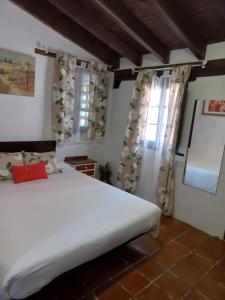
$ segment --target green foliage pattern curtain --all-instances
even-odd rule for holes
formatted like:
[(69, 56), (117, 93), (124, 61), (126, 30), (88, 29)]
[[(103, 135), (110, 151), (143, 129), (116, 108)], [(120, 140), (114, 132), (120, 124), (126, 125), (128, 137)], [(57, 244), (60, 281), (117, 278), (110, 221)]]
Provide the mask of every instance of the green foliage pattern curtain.
[(89, 140), (99, 139), (103, 138), (105, 134), (106, 116), (107, 99), (108, 87), (109, 73), (106, 65), (98, 61), (92, 61), (90, 64), (90, 80), (89, 103), (89, 110), (88, 129), (87, 136)]
[(66, 53), (58, 52), (56, 56), (53, 87), (53, 135), (57, 142), (63, 143), (70, 140), (72, 136), (73, 132), (73, 122), (74, 102), (75, 90), (74, 77), (76, 65), (76, 58)]
[(136, 80), (130, 105), (129, 115), (128, 119), (128, 123), (125, 136), (123, 143), (122, 155), (120, 164), (118, 172), (117, 181), (118, 187), (126, 191), (131, 193), (135, 193), (140, 174), (141, 164), (143, 152), (144, 141), (144, 137), (147, 119), (150, 92), (155, 72), (152, 70), (146, 71), (139, 72)]

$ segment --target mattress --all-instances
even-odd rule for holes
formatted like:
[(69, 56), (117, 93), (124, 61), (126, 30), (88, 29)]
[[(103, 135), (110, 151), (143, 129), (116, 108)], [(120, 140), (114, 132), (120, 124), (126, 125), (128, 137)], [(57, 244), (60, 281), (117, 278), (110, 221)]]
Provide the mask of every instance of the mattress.
[(203, 155), (199, 155), (195, 154), (191, 153), (193, 154), (189, 154), (186, 166), (186, 169), (184, 182), (185, 184), (202, 190), (211, 193), (216, 193), (219, 177), (221, 165), (221, 162), (222, 158), (216, 157), (212, 157)]
[(71, 169), (64, 168), (63, 173), (50, 175), (48, 180), (40, 180), (13, 185), (12, 181), (0, 182), (0, 299), (23, 299), (39, 290), (59, 275), (112, 249), (140, 234), (150, 231), (156, 233), (159, 226), (161, 210), (153, 204)]

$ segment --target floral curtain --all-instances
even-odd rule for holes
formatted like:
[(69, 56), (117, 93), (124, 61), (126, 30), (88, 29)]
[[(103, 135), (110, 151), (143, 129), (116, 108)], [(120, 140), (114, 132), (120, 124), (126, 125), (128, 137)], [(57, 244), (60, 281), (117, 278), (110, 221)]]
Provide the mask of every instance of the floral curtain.
[(154, 71), (150, 70), (151, 71), (144, 71), (139, 73), (136, 80), (130, 105), (130, 109), (129, 113), (127, 129), (123, 143), (122, 155), (117, 178), (117, 182), (119, 187), (124, 190), (131, 193), (135, 193), (140, 174), (141, 164), (143, 151), (144, 139), (145, 127), (146, 127), (150, 90), (153, 80), (154, 75)]
[(68, 54), (57, 52), (56, 57), (54, 74), (53, 91), (53, 135), (57, 142), (63, 143), (70, 140), (72, 136), (73, 132), (73, 124), (74, 102), (75, 90), (74, 77), (76, 65), (76, 58)]
[(96, 61), (92, 61), (90, 64), (90, 80), (89, 103), (89, 109), (88, 130), (87, 135), (89, 139), (102, 139), (105, 133), (106, 117), (106, 111), (107, 99), (108, 87), (109, 73), (106, 65), (100, 62)]
[(170, 215), (173, 213), (174, 203), (174, 168), (176, 145), (178, 129), (178, 125), (180, 117), (181, 106), (185, 89), (188, 79), (190, 75), (191, 67), (186, 65), (180, 67), (176, 67), (172, 69), (171, 80), (171, 84), (168, 107), (168, 114), (165, 135), (162, 152), (157, 193), (157, 201), (162, 210), (165, 215)]

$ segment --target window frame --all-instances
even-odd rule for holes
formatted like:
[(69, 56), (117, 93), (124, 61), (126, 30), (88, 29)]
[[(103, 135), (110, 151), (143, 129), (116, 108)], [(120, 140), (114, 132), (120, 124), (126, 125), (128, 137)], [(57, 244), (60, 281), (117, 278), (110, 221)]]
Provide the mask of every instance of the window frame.
[[(147, 142), (147, 146), (148, 148), (153, 150), (157, 150), (158, 146), (157, 145), (157, 137), (159, 133), (162, 129), (162, 127), (166, 126), (167, 125), (162, 122), (163, 120), (163, 114), (165, 113), (165, 109), (169, 110), (168, 109), (168, 101), (165, 100), (168, 99), (169, 99), (170, 87), (170, 81), (167, 90), (168, 90), (168, 94), (167, 97), (163, 96), (162, 91), (160, 91), (159, 100), (158, 104), (155, 104), (151, 105), (151, 99), (150, 101), (148, 109), (148, 114), (149, 116), (150, 109), (153, 108), (157, 108), (158, 110), (158, 114), (157, 123), (153, 122), (148, 122), (148, 120), (147, 118), (146, 129), (147, 131), (147, 128), (152, 126), (156, 126), (156, 131), (155, 140), (147, 139), (146, 138), (146, 131), (145, 134), (145, 141)], [(158, 80), (163, 80), (163, 78), (171, 78), (170, 74), (163, 74), (162, 76), (158, 77)], [(152, 94), (150, 92), (149, 98), (151, 98)], [(162, 101), (164, 102), (162, 106)], [(156, 87), (157, 89), (157, 84)]]

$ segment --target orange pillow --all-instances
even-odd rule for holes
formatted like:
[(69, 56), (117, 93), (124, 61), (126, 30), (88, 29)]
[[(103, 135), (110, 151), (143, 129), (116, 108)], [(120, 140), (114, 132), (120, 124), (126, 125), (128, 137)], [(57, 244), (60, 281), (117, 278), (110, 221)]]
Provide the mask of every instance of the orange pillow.
[(36, 164), (23, 166), (17, 166), (13, 165), (12, 168), (12, 175), (14, 183), (18, 183), (35, 180), (40, 179), (47, 179), (48, 177), (46, 171), (45, 164), (44, 162)]

